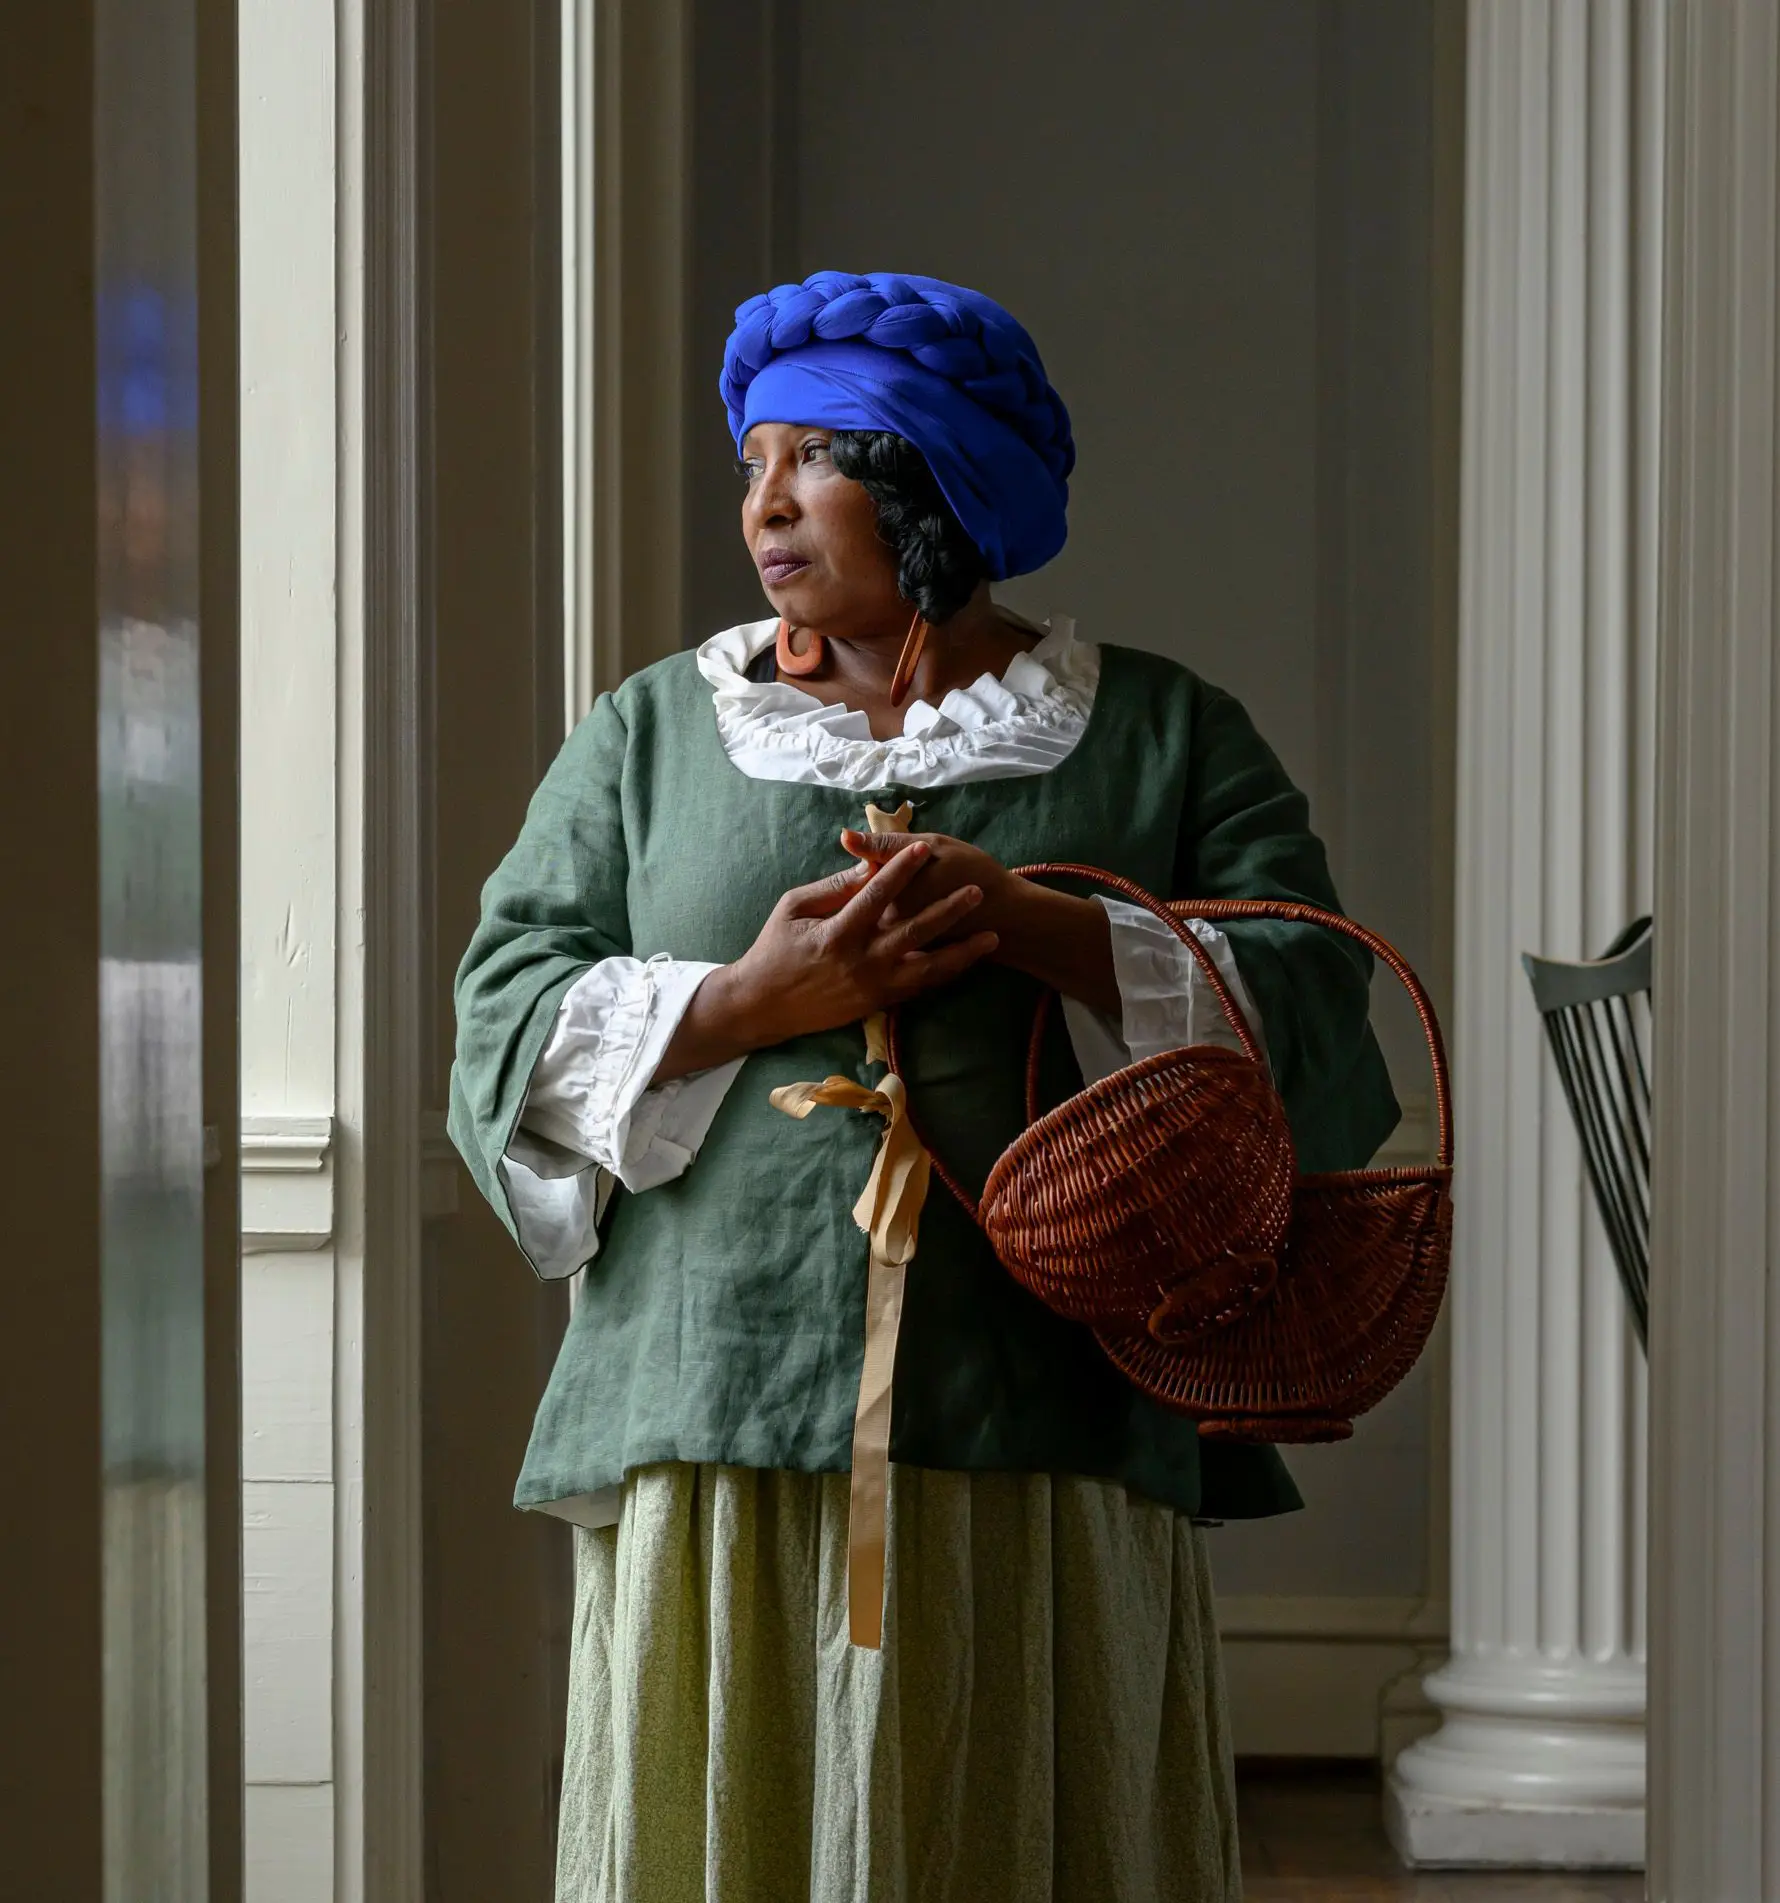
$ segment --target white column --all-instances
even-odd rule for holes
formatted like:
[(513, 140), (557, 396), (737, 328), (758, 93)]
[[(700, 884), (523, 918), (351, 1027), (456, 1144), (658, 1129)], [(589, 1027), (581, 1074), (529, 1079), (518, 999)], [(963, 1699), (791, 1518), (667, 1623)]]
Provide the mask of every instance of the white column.
[(1655, 1903), (1775, 1903), (1780, 1897), (1780, 950), (1780, 613), (1775, 596), (1780, 540), (1780, 79), (1780, 23), (1772, 0), (1684, 0), (1672, 12), (1670, 246), (1666, 260), (1663, 582), (1661, 609), (1651, 1393), (1653, 1426), (1651, 1896)]
[(1644, 1847), (1643, 1366), (1518, 955), (1591, 956), (1648, 903), (1653, 765), (1655, 300), (1660, 0), (1487, 0), (1470, 8), (1454, 1046), (1458, 1159), (1453, 1307), (1453, 1656), (1426, 1684), (1443, 1724), (1399, 1759), (1388, 1791), (1387, 1820), (1401, 1854), (1424, 1863), (1639, 1865)]

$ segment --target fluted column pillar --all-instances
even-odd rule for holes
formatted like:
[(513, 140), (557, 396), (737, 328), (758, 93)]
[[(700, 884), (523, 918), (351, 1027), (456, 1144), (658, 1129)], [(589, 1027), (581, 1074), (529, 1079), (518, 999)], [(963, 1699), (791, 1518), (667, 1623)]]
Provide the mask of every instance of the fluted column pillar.
[(1485, 0), (1471, 7), (1469, 35), (1454, 1049), (1458, 1153), (1453, 1311), (1452, 1658), (1426, 1682), (1443, 1724), (1398, 1760), (1386, 1802), (1394, 1842), (1412, 1863), (1638, 1865), (1644, 1850), (1644, 1369), (1518, 955), (1591, 956), (1649, 903), (1655, 576), (1656, 285), (1661, 0)]
[(1773, 0), (1676, 0), (1671, 19), (1669, 245), (1665, 262), (1665, 392), (1658, 808), (1652, 1303), (1652, 1686), (1650, 1896), (1654, 1903), (1780, 1903), (1780, 944), (1780, 276), (1780, 21)]

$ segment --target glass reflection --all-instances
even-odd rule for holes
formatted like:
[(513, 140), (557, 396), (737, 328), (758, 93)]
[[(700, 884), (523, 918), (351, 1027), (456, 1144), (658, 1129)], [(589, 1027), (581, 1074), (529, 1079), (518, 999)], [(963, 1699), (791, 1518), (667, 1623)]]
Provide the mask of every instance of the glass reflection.
[(200, 902), (197, 621), (196, 250), (194, 41), (190, 0), (99, 0), (96, 139), (100, 535), (101, 1038), (102, 1042), (105, 1827), (106, 1897), (120, 1903), (201, 1903), (207, 1892)]

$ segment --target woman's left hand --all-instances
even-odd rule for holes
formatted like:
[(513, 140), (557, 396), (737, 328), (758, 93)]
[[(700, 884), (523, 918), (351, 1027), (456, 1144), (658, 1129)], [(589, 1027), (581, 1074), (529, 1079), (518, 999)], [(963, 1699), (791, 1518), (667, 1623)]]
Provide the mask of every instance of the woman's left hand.
[(842, 833), (842, 847), (869, 866), (880, 866), (918, 840), (929, 849), (929, 861), (897, 898), (896, 911), (910, 917), (965, 886), (981, 889), (982, 903), (970, 914), (971, 930), (1001, 932), (1013, 921), (1024, 882), (979, 847), (946, 835), (919, 833), (871, 833), (849, 830)]
[(969, 915), (968, 931), (996, 933), (999, 943), (983, 962), (1003, 964), (1031, 975), (1049, 987), (1107, 1013), (1118, 1013), (1121, 1003), (1113, 962), (1108, 917), (1102, 905), (1017, 876), (980, 848), (951, 836), (932, 834), (872, 834), (850, 830), (842, 833), (843, 848), (868, 865), (880, 866), (919, 840), (930, 852), (929, 862), (897, 897), (897, 909), (909, 917), (967, 885), (981, 890), (983, 900)]
[(979, 888), (983, 897), (968, 919), (971, 932), (995, 932), (1000, 943), (984, 962), (1002, 963), (1031, 975), (1053, 989), (1111, 1014), (1121, 1009), (1107, 914), (1101, 905), (1019, 877), (980, 848), (950, 836), (933, 834), (872, 834), (850, 830), (842, 833), (843, 848), (868, 865), (880, 866), (919, 840), (930, 852), (929, 862), (897, 897), (898, 909), (910, 916), (965, 886)]

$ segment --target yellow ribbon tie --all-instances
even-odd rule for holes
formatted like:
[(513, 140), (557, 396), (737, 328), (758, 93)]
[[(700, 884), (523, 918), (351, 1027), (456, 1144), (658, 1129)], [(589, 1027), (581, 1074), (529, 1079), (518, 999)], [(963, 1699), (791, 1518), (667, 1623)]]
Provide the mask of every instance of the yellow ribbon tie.
[(854, 1220), (870, 1238), (863, 1365), (855, 1419), (849, 1509), (848, 1594), (850, 1640), (856, 1646), (878, 1650), (882, 1641), (892, 1384), (908, 1263), (915, 1254), (920, 1214), (928, 1192), (930, 1160), (909, 1122), (903, 1081), (892, 1072), (874, 1089), (841, 1077), (780, 1087), (771, 1094), (773, 1106), (800, 1120), (822, 1105), (883, 1116), (886, 1128), (870, 1177), (853, 1210)]
[[(913, 815), (913, 805), (905, 800), (895, 813), (885, 813), (874, 804), (868, 803), (865, 810), (868, 831), (873, 834), (910, 832)], [(864, 1024), (868, 1063), (886, 1066), (890, 1064), (885, 1013), (879, 1012), (869, 1015)]]
[[(909, 1123), (903, 1082), (892, 1072), (874, 1089), (841, 1077), (780, 1087), (770, 1095), (773, 1106), (800, 1120), (822, 1105), (883, 1116), (886, 1129), (869, 1179), (853, 1210), (854, 1220), (870, 1239), (863, 1365), (855, 1418), (849, 1509), (848, 1592), (850, 1638), (854, 1645), (877, 1650), (882, 1641), (892, 1384), (908, 1263), (914, 1256), (920, 1215), (928, 1190), (930, 1160)], [(872, 834), (909, 832), (914, 808), (906, 800), (894, 814), (866, 805), (867, 828)], [(865, 1019), (867, 1062), (889, 1066), (886, 1017), (881, 1011)]]

